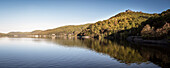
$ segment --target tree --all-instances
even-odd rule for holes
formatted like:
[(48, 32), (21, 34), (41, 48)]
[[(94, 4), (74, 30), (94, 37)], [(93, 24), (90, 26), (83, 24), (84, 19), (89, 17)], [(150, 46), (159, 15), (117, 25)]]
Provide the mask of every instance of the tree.
[(153, 26), (151, 29), (150, 25), (147, 24), (146, 27), (145, 25), (141, 32), (141, 35), (144, 37), (153, 37), (155, 33), (154, 28)]

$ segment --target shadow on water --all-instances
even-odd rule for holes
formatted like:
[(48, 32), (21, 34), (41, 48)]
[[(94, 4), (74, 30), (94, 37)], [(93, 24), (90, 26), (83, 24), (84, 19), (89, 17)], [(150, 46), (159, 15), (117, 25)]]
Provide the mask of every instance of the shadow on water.
[(134, 45), (129, 43), (125, 41), (113, 41), (105, 39), (97, 40), (99, 39), (85, 39), (69, 38), (56, 38), (54, 39), (48, 39), (48, 42), (52, 42), (56, 44), (61, 44), (62, 46), (73, 47), (77, 47), (86, 48), (105, 55), (109, 55), (112, 58), (114, 58), (121, 63), (124, 63), (129, 65), (133, 63), (139, 64), (143, 63), (147, 63), (151, 62), (164, 68), (170, 67), (170, 48), (158, 47), (154, 46), (138, 45)]

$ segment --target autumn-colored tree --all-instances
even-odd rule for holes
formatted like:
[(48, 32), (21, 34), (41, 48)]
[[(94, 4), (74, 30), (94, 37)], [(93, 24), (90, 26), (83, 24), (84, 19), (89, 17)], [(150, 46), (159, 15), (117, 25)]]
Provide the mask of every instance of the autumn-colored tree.
[(145, 37), (150, 37), (154, 36), (155, 33), (154, 28), (153, 26), (151, 29), (150, 25), (147, 24), (146, 27), (145, 25), (141, 32), (141, 35)]

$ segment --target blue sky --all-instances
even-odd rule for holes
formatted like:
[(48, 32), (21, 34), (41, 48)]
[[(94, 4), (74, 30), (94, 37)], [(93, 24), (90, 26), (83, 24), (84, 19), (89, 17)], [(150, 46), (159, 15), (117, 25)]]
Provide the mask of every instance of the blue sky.
[(146, 13), (160, 13), (165, 10), (170, 9), (170, 0), (0, 0), (0, 32), (5, 33), (13, 31), (19, 31), (26, 32), (24, 31), (43, 30), (55, 28), (60, 26), (69, 25), (76, 25), (88, 23), (95, 23), (96, 21), (108, 19), (110, 17), (120, 12), (122, 12), (128, 9), (130, 9), (134, 11), (142, 11)]

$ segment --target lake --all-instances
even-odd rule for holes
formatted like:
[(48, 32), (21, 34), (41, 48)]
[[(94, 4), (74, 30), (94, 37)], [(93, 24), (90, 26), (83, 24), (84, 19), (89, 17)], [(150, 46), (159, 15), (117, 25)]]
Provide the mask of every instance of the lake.
[(146, 68), (152, 68), (169, 67), (170, 63), (170, 50), (169, 48), (150, 46), (140, 45), (136, 45), (132, 44), (122, 41), (114, 41), (103, 39), (99, 40), (95, 39), (87, 39), (67, 38), (57, 38), (53, 39), (47, 38), (11, 38), (3, 37), (5, 38), (0, 38), (0, 68), (119, 68), (126, 67), (132, 68), (130, 67), (137, 68), (135, 67)]

